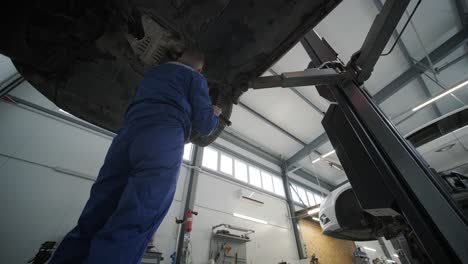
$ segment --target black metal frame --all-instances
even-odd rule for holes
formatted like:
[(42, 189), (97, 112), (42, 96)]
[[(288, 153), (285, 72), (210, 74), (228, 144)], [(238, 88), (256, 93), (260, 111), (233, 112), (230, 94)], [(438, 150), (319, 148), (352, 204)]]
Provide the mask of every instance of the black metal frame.
[(287, 174), (287, 167), (284, 163), (281, 168), (282, 172), (282, 177), (285, 195), (286, 200), (288, 207), (289, 214), (291, 218), (291, 222), (297, 248), (299, 257), (301, 259), (307, 259), (307, 254), (305, 250), (304, 245), (298, 225), (298, 220), (296, 216), (296, 212), (294, 204), (292, 197), (289, 178)]
[[(376, 63), (408, 5), (410, 0), (387, 0), (381, 12), (374, 22), (361, 48), (346, 66), (337, 61), (336, 52), (324, 41), (310, 32), (303, 43), (310, 54), (314, 54), (310, 66), (315, 67), (314, 71), (315, 75), (311, 78), (310, 70), (303, 73), (294, 73), (294, 79), (288, 80), (288, 74), (283, 74), (280, 78), (260, 79), (253, 82), (253, 86), (259, 88), (254, 83), (263, 82), (262, 88), (266, 88), (265, 80), (273, 87), (281, 86), (288, 87), (288, 81), (294, 82), (294, 86), (307, 85), (316, 85), (320, 95), (333, 102), (322, 122), (364, 210), (377, 216), (401, 214), (412, 228), (428, 255), (434, 263), (468, 263), (468, 225), (440, 180), (431, 170), (414, 148), (402, 137), (394, 126), (381, 111), (366, 91), (361, 87), (363, 82), (369, 78)], [(335, 69), (335, 75), (327, 75), (327, 82), (324, 82), (321, 75), (323, 68)]]
[[(197, 169), (191, 169), (188, 178), (188, 184), (186, 189), (184, 190), (185, 196), (184, 210), (181, 219), (183, 220), (180, 224), (180, 231), (178, 235), (177, 241), (177, 245), (176, 258), (175, 263), (179, 264), (185, 262), (186, 254), (184, 247), (184, 239), (186, 232), (186, 215), (189, 211), (193, 211), (195, 205), (195, 201), (196, 191), (200, 171)], [(195, 145), (193, 150), (192, 148), (193, 158), (191, 166), (196, 167), (200, 167), (202, 163), (203, 152), (203, 148)]]

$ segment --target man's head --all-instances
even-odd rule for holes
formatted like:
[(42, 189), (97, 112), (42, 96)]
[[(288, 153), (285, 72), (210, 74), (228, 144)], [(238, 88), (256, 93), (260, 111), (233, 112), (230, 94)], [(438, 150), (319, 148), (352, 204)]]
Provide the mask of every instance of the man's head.
[(203, 69), (204, 63), (204, 56), (203, 52), (199, 49), (195, 47), (192, 46), (185, 49), (181, 56), (179, 57), (178, 62), (182, 63), (193, 68), (196, 71), (201, 73)]

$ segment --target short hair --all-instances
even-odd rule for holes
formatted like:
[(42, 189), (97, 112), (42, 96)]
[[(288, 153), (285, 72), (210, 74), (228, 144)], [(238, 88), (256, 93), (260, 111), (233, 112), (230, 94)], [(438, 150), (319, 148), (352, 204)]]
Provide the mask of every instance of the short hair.
[(197, 68), (199, 64), (204, 64), (205, 57), (203, 52), (197, 47), (195, 46), (190, 46), (186, 48), (185, 48), (181, 55), (178, 59), (178, 61), (193, 68)]

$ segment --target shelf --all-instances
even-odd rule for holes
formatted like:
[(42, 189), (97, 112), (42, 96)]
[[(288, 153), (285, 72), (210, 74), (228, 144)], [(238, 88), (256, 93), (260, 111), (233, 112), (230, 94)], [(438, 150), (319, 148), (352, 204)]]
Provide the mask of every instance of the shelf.
[(217, 233), (213, 233), (213, 237), (221, 239), (225, 239), (233, 241), (241, 242), (245, 243), (246, 242), (252, 241), (249, 239), (240, 237), (224, 234)]
[(158, 252), (145, 252), (142, 258), (147, 259), (162, 259), (162, 253)]

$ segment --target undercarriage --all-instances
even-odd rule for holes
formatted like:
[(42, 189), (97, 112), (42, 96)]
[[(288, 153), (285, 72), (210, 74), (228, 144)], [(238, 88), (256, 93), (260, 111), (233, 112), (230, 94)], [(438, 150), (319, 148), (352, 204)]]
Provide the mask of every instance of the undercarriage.
[[(10, 57), (23, 77), (60, 108), (98, 126), (114, 132), (118, 130), (129, 100), (135, 93), (138, 84), (147, 68), (177, 59), (186, 45), (198, 45), (206, 54), (206, 69), (204, 73), (208, 80), (213, 103), (222, 107), (223, 115), (218, 130), (204, 138), (194, 131), (191, 141), (201, 146), (206, 146), (216, 139), (229, 122), (232, 106), (247, 89), (247, 82), (263, 73), (338, 4), (340, 0), (288, 1), (156, 1), (133, 0), (111, 1), (29, 1), (25, 0), (12, 3), (10, 8), (2, 10), (0, 29), (3, 35), (0, 47), (0, 52)], [(263, 16), (258, 13), (268, 14)]]

